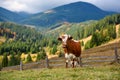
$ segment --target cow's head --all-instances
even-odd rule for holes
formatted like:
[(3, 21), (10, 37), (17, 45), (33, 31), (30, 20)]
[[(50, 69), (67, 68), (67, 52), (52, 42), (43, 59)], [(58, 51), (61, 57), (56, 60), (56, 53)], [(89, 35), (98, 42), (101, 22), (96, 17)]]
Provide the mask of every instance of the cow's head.
[(72, 39), (72, 36), (65, 34), (63, 35), (62, 35), (57, 39), (60, 41), (62, 41), (63, 48), (66, 48), (67, 44), (67, 41)]

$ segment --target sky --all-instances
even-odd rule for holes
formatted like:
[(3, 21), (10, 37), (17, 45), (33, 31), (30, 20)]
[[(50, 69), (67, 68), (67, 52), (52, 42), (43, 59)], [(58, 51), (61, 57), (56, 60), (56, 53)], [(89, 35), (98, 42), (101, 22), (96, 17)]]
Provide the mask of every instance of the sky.
[(59, 6), (75, 2), (82, 1), (84, 2), (88, 2), (102, 9), (107, 11), (111, 11), (120, 12), (120, 0), (0, 0), (0, 7), (2, 7), (12, 11), (19, 12), (23, 11), (25, 12), (32, 13), (36, 13), (45, 11), (56, 7)]

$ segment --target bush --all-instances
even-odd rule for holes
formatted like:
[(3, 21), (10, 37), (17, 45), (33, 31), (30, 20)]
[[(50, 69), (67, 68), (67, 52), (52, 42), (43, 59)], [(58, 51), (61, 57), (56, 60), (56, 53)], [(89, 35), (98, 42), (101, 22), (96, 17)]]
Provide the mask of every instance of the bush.
[(87, 49), (91, 48), (90, 43), (90, 41), (91, 40), (87, 41), (84, 48)]
[(32, 59), (30, 54), (28, 54), (26, 60), (26, 62), (32, 62)]
[(84, 41), (82, 41), (81, 44), (81, 46), (84, 46)]
[(21, 60), (21, 54), (17, 54), (16, 57), (16, 65), (19, 65)]
[(54, 45), (52, 51), (52, 53), (54, 56), (57, 50), (57, 46), (55, 45)]
[(60, 52), (58, 56), (59, 57), (63, 57), (64, 55), (64, 53)]
[(2, 63), (2, 67), (7, 67), (8, 65), (8, 58), (6, 52), (3, 56)]
[(15, 56), (14, 55), (13, 53), (10, 57), (10, 61), (8, 63), (9, 66), (13, 66), (17, 64), (17, 60)]
[(42, 60), (40, 59), (45, 59), (46, 58), (46, 54), (44, 50), (43, 52), (37, 54), (37, 61)]

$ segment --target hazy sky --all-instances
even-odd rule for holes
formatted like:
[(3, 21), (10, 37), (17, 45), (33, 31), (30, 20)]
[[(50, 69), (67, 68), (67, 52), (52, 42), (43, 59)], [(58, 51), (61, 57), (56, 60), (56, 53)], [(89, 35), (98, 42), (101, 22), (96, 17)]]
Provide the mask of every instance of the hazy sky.
[(21, 11), (25, 11), (31, 13), (35, 13), (44, 11), (58, 6), (71, 3), (80, 1), (87, 2), (91, 3), (104, 10), (111, 11), (113, 11), (120, 12), (120, 0), (0, 0), (0, 7), (6, 8), (6, 9), (19, 12)]

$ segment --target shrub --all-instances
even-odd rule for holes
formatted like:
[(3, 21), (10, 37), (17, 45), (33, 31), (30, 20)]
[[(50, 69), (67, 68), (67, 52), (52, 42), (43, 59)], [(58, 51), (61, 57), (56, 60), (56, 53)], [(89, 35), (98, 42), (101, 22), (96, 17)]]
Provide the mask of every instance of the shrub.
[(17, 60), (15, 56), (14, 55), (13, 53), (10, 57), (10, 61), (9, 59), (8, 64), (9, 66), (13, 66), (17, 64)]
[(90, 43), (90, 41), (91, 40), (87, 41), (84, 48), (87, 49), (91, 48)]
[(46, 54), (43, 50), (43, 52), (37, 54), (37, 61), (42, 60), (40, 59), (45, 59), (46, 58)]
[(30, 54), (28, 54), (26, 60), (26, 62), (32, 62), (32, 59)]
[(17, 60), (16, 63), (17, 61), (16, 65), (19, 65), (21, 60), (21, 54), (17, 54), (16, 59)]
[(58, 56), (59, 57), (63, 57), (64, 55), (64, 53), (60, 52)]
[(3, 56), (2, 63), (2, 67), (7, 67), (8, 65), (8, 58), (6, 52)]
[(52, 51), (53, 56), (55, 54), (57, 50), (57, 46), (55, 45), (54, 44)]
[(84, 46), (84, 41), (83, 42), (82, 40), (81, 45)]

